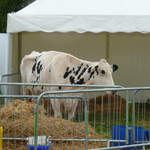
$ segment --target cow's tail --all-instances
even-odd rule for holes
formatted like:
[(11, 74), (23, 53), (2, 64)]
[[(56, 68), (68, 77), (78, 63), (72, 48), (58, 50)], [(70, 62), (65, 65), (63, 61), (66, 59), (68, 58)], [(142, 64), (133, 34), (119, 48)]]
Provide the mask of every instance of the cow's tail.
[(20, 66), (20, 70), (21, 76), (25, 83), (26, 78), (25, 80), (25, 78), (26, 74), (25, 76), (26, 70), (29, 70), (30, 72), (30, 68), (33, 64), (37, 56), (38, 57), (40, 54), (41, 53), (34, 51), (30, 54), (28, 55), (26, 55), (22, 58)]
[(32, 60), (36, 58), (36, 57), (40, 55), (40, 53), (35, 51), (34, 50), (31, 54), (27, 55), (24, 56), (24, 59)]
[(20, 66), (20, 70), (22, 66), (23, 67), (25, 64), (26, 66), (28, 62), (29, 63), (30, 61), (30, 64), (33, 60), (37, 59), (35, 58), (37, 57), (41, 54), (39, 52), (33, 51), (31, 54), (27, 55), (25, 55), (22, 59)]

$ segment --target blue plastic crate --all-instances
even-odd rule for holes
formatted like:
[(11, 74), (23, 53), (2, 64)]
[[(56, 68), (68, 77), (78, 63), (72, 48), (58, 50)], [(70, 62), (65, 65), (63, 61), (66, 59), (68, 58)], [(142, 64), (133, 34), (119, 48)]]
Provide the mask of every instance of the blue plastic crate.
[[(51, 145), (50, 144), (48, 145), (39, 145), (37, 146), (37, 150), (50, 150), (51, 149)], [(29, 150), (34, 150), (35, 146), (33, 145), (29, 145), (27, 146)]]
[[(128, 145), (134, 144), (137, 142), (135, 141), (142, 141), (140, 142), (144, 141), (145, 138), (144, 127), (131, 126), (127, 126), (129, 127), (128, 134)], [(119, 126), (112, 126), (112, 139), (115, 140), (126, 140), (126, 127), (122, 125), (117, 125)], [(125, 142), (112, 142), (112, 146), (120, 146), (127, 145)], [(121, 150), (133, 150), (142, 149), (142, 147), (136, 147), (132, 148), (124, 148)], [(135, 134), (135, 139), (134, 137)]]
[[(118, 126), (112, 126), (112, 139), (115, 140), (125, 140), (125, 132), (126, 134), (125, 130), (125, 126), (120, 126), (122, 125)], [(125, 145), (125, 142), (112, 142), (112, 144), (110, 145), (115, 146), (120, 146)]]
[(144, 137), (145, 141), (150, 141), (150, 130), (145, 130), (144, 133)]

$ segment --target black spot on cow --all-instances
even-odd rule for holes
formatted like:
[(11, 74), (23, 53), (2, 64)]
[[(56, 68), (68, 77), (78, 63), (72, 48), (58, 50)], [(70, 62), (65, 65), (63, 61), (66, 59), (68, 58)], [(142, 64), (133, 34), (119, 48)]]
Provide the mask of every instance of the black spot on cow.
[(67, 78), (68, 76), (72, 71), (71, 69), (70, 71), (68, 66), (66, 69), (66, 72), (64, 74), (64, 78)]
[(85, 78), (83, 78), (79, 80), (75, 83), (78, 84), (85, 84), (84, 79)]
[(83, 63), (81, 63), (81, 65), (77, 67), (77, 71), (76, 69), (75, 74), (76, 76), (78, 74), (80, 70), (83, 65)]
[(35, 71), (36, 67), (36, 63), (35, 63), (32, 68), (32, 73)]
[(99, 75), (98, 68), (100, 66), (96, 65), (95, 68), (95, 72), (96, 70), (97, 75)]
[(80, 79), (80, 77), (84, 74), (87, 69), (87, 67), (83, 68), (83, 69), (77, 78)]
[(76, 72), (74, 66), (72, 70), (75, 75)]
[(36, 57), (35, 60), (35, 62), (32, 68), (32, 74), (36, 69), (37, 61), (38, 57)]
[(94, 71), (90, 73), (89, 80), (91, 79), (94, 74)]
[(41, 62), (40, 60), (37, 64), (36, 70), (37, 68), (37, 74), (41, 74), (39, 73), (42, 71), (43, 67), (41, 63)]
[(72, 76), (70, 76), (70, 83), (73, 84), (74, 84), (74, 79), (76, 79)]
[(88, 73), (91, 73), (91, 68), (93, 67), (89, 67), (88, 69)]

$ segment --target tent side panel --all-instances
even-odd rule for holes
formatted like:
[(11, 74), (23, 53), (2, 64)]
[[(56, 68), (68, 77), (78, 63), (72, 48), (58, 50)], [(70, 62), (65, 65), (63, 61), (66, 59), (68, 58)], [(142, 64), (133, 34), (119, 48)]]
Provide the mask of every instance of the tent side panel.
[(115, 34), (111, 34), (110, 37), (110, 45), (109, 43), (110, 49), (110, 54), (109, 54), (111, 62), (119, 64), (120, 67), (117, 73), (114, 74), (114, 76), (116, 83), (124, 86), (149, 86), (150, 84), (150, 78), (149, 80), (150, 72), (150, 46), (150, 34), (144, 34), (136, 33), (128, 34), (119, 33)]
[(21, 53), (22, 57), (27, 54), (34, 50), (37, 51), (47, 51), (51, 50), (62, 51), (73, 54), (74, 55), (80, 58), (89, 60), (94, 61), (99, 61), (101, 57), (102, 58), (105, 58), (106, 56), (106, 50), (105, 52), (106, 46), (106, 37), (104, 33), (98, 34), (88, 33), (80, 34), (72, 32), (68, 33), (44, 33), (40, 32), (34, 33), (33, 33), (26, 32), (22, 33), (22, 51)]

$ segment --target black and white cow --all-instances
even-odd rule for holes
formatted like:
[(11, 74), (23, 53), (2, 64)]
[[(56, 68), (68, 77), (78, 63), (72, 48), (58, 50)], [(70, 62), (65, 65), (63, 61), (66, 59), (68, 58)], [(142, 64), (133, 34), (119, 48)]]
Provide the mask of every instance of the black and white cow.
[[(104, 59), (99, 60), (101, 61), (96, 62), (92, 62), (80, 59), (74, 56), (67, 53), (62, 52), (50, 51), (41, 52), (41, 53), (33, 51), (30, 55), (25, 55), (21, 62), (20, 69), (21, 72), (22, 82), (33, 83), (39, 83), (60, 84), (85, 84), (92, 85), (90, 84), (105, 85), (114, 85), (114, 82), (112, 76), (112, 72), (116, 71), (118, 69), (118, 65), (111, 65)], [(74, 116), (78, 102), (77, 100), (70, 100), (54, 99), (56, 100), (51, 100), (51, 102), (55, 117), (61, 117), (62, 115), (61, 111), (60, 110), (60, 104), (63, 103), (65, 108), (69, 113), (68, 114), (68, 119), (72, 119)], [(25, 88), (24, 86), (24, 94), (28, 94), (32, 93), (37, 94), (46, 89), (43, 89), (43, 87), (31, 87)], [(67, 89), (64, 87), (52, 87), (47, 90), (62, 90)]]

